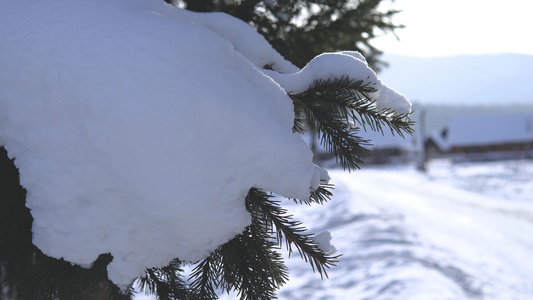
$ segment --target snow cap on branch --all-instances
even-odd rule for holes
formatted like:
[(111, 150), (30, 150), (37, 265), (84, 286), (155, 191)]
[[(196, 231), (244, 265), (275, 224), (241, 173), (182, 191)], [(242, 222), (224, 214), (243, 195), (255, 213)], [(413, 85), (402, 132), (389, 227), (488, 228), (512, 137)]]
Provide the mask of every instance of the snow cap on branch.
[(408, 114), (411, 110), (411, 104), (404, 96), (390, 88), (381, 82), (377, 75), (367, 64), (365, 59), (359, 52), (351, 51), (342, 51), (334, 53), (325, 53), (317, 56), (308, 63), (303, 69), (298, 72), (289, 74), (281, 74), (268, 70), (263, 71), (280, 85), (287, 93), (301, 93), (307, 90), (315, 80), (327, 80), (333, 78), (338, 78), (347, 77), (353, 80), (362, 80), (377, 90), (370, 95), (376, 102), (377, 109), (387, 109), (398, 114)]
[(332, 255), (336, 253), (337, 250), (335, 246), (331, 244), (332, 237), (330, 232), (328, 231), (322, 231), (314, 236), (313, 240), (322, 251), (328, 255)]

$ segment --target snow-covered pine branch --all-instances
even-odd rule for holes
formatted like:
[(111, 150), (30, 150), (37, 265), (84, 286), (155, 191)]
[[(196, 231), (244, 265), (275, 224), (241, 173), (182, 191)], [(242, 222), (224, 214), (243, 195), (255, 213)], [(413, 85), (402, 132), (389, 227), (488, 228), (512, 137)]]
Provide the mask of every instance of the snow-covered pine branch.
[[(257, 235), (266, 242), (265, 232), (255, 232), (257, 219), (244, 203), (252, 187), (307, 203), (327, 201), (327, 172), (313, 163), (312, 154), (299, 134), (293, 133), (295, 115), (292, 95), (304, 93), (314, 81), (348, 77), (351, 81), (368, 80), (375, 91), (370, 96), (379, 108), (385, 107), (406, 117), (411, 107), (405, 98), (382, 84), (357, 53), (331, 53), (317, 57), (301, 71), (285, 60), (258, 34), (245, 23), (223, 14), (201, 14), (178, 9), (158, 0), (52, 0), (44, 2), (13, 1), (0, 6), (0, 142), (20, 172), (20, 184), (27, 192), (25, 200), (33, 218), (31, 235), (33, 244), (47, 256), (90, 268), (101, 254), (111, 254), (112, 260), (107, 267), (107, 277), (125, 292), (135, 279), (146, 274), (145, 282), (148, 289), (163, 287), (165, 279), (179, 283), (179, 278), (165, 275), (180, 270), (181, 263), (202, 260), (242, 235)], [(320, 271), (330, 263), (318, 262), (316, 268)], [(273, 284), (264, 295), (269, 295), (280, 284)], [(177, 283), (174, 287), (178, 293), (183, 286)], [(230, 288), (242, 289), (242, 282)]]

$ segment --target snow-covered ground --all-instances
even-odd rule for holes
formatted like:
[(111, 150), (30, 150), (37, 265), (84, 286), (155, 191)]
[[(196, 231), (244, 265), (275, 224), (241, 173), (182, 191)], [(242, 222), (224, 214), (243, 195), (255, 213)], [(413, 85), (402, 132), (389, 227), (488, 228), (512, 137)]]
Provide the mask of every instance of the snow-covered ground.
[(436, 161), (430, 164), (427, 176), (417, 172), (411, 167), (368, 168), (350, 174), (335, 170), (329, 172), (336, 186), (334, 199), (323, 207), (292, 207), (292, 211), (314, 231), (329, 230), (333, 236), (332, 242), (343, 255), (337, 267), (329, 272), (329, 280), (322, 280), (296, 257), (288, 260), (292, 280), (279, 293), (281, 299), (533, 299), (533, 160), (485, 163), (451, 164), (446, 161)]
[[(342, 255), (337, 266), (329, 271), (329, 279), (322, 280), (297, 254), (286, 260), (290, 270), (290, 282), (278, 292), (279, 299), (361, 299), (418, 299), (422, 300), (447, 299), (528, 300), (533, 298), (533, 160), (454, 164), (441, 160), (430, 163), (428, 174), (419, 173), (411, 166), (368, 167), (350, 174), (337, 169), (329, 171), (336, 188), (333, 200), (323, 206), (289, 205), (291, 211), (314, 232), (329, 230), (333, 237), (332, 242)], [(236, 299), (233, 294), (222, 299)]]

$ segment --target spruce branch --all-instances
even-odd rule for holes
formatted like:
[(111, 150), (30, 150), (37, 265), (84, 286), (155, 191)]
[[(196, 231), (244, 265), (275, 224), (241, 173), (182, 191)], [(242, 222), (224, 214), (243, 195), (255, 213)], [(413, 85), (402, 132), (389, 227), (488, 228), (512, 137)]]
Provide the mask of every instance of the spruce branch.
[[(288, 280), (287, 269), (280, 254), (274, 250), (279, 248), (271, 236), (271, 228), (252, 211), (250, 211), (252, 215), (252, 224), (245, 228), (244, 232), (238, 235), (212, 252), (210, 256), (200, 262), (194, 269), (190, 277), (193, 281), (190, 287), (194, 295), (194, 299), (218, 299), (213, 288), (219, 288), (225, 291), (237, 291), (241, 300), (270, 299), (276, 298), (275, 292)], [(247, 200), (247, 209), (250, 207)]]
[(251, 188), (246, 199), (249, 209), (252, 213), (253, 218), (259, 219), (268, 228), (274, 228), (275, 232), (277, 245), (281, 248), (284, 240), (290, 256), (293, 252), (292, 247), (294, 245), (303, 259), (310, 264), (313, 270), (318, 272), (322, 277), (327, 275), (326, 269), (336, 264), (336, 259), (340, 256), (327, 256), (318, 246), (314, 241), (311, 234), (304, 234), (306, 229), (300, 221), (292, 220), (292, 216), (287, 214), (287, 210), (282, 208), (277, 201), (269, 200), (272, 196), (256, 188)]
[(220, 251), (222, 259), (223, 270), (222, 285), (223, 290), (237, 290), (241, 300), (251, 300), (255, 299), (264, 300), (276, 298), (275, 292), (286, 282), (288, 278), (287, 269), (283, 262), (280, 254), (275, 251), (276, 246), (271, 237), (262, 224), (257, 220), (253, 220), (251, 225), (246, 228), (244, 232), (221, 247)]
[[(337, 256), (327, 256), (314, 242), (311, 234), (304, 234), (305, 228), (301, 222), (292, 220), (285, 209), (281, 208), (277, 202), (269, 199), (273, 196), (253, 187), (247, 195), (245, 202), (247, 209), (251, 214), (252, 222), (243, 232), (211, 253), (211, 255), (198, 263), (191, 273), (190, 295), (188, 299), (217, 299), (215, 289), (219, 288), (225, 291), (237, 291), (241, 300), (270, 299), (276, 298), (275, 292), (288, 280), (288, 271), (280, 254), (276, 251), (285, 243), (290, 256), (294, 245), (302, 258), (311, 265), (313, 271), (317, 270), (321, 277), (327, 276), (326, 269), (335, 265)], [(320, 203), (329, 199), (331, 185), (323, 184), (314, 195), (314, 201)]]
[(353, 103), (350, 108), (351, 112), (351, 118), (362, 126), (366, 132), (366, 124), (374, 131), (383, 133), (383, 127), (385, 126), (389, 128), (392, 135), (397, 134), (403, 138), (405, 133), (410, 134), (414, 133), (412, 126), (414, 123), (409, 117), (410, 114), (398, 114), (390, 109), (378, 109), (375, 105), (375, 100), (369, 99), (362, 99), (361, 101)]
[[(376, 89), (370, 81), (355, 80), (343, 75), (343, 77), (324, 80), (315, 80), (305, 92), (297, 94), (289, 94), (295, 104), (295, 112), (303, 112), (307, 117), (311, 127), (316, 130), (324, 147), (333, 154), (344, 169), (352, 170), (358, 168), (363, 158), (371, 153), (366, 147), (371, 144), (357, 135), (361, 127), (366, 131), (366, 125), (372, 130), (383, 132), (383, 126), (389, 127), (392, 134), (398, 134), (403, 137), (405, 133), (412, 134), (413, 130), (410, 126), (414, 123), (408, 118), (408, 114), (397, 114), (392, 110), (376, 108), (375, 101), (371, 98), (372, 94)], [(296, 114), (294, 127), (301, 129), (301, 116)], [(295, 130), (299, 133), (304, 130)]]
[(300, 133), (301, 134), (305, 132), (306, 119), (305, 114), (303, 107), (303, 106), (294, 105), (294, 110), (295, 116), (292, 131), (296, 133)]
[(183, 271), (181, 265), (183, 264), (177, 259), (172, 261), (169, 265), (162, 268), (152, 268), (146, 270), (146, 276), (139, 278), (138, 281), (141, 292), (156, 294), (159, 300), (189, 299), (189, 292), (181, 275)]
[(215, 250), (211, 255), (199, 262), (193, 270), (190, 276), (192, 283), (190, 284), (191, 296), (187, 299), (200, 300), (206, 300), (219, 299), (214, 289), (219, 286), (219, 278), (221, 274), (221, 264), (218, 250)]
[(293, 97), (296, 106), (301, 108), (305, 111), (311, 124), (316, 130), (322, 145), (330, 152), (334, 155), (343, 168), (351, 170), (359, 168), (359, 164), (363, 163), (362, 158), (367, 157), (371, 151), (367, 149), (368, 141), (364, 140), (356, 135), (357, 130), (354, 128), (350, 128), (347, 118), (341, 110), (332, 110), (326, 105), (322, 105), (318, 102), (304, 102), (295, 97)]
[(307, 199), (302, 200), (298, 199), (290, 199), (297, 203), (303, 203), (307, 205), (310, 205), (314, 203), (323, 204), (329, 201), (333, 195), (331, 191), (334, 187), (334, 185), (326, 182), (321, 182), (321, 183), (317, 189), (311, 192), (310, 197)]
[(376, 100), (372, 98), (372, 93), (377, 91), (369, 81), (359, 80), (353, 80), (346, 76), (338, 78), (333, 78), (326, 80), (315, 80), (304, 94), (308, 93), (312, 96), (318, 96), (315, 101), (326, 102), (321, 104), (331, 109), (335, 109), (339, 110), (342, 117), (349, 120), (351, 118), (362, 126), (366, 132), (366, 124), (374, 131), (383, 132), (383, 126), (389, 127), (392, 134), (397, 134), (404, 137), (404, 133), (411, 134), (415, 131), (410, 127), (415, 123), (409, 119), (409, 114), (397, 114), (391, 109), (378, 109), (375, 104)]

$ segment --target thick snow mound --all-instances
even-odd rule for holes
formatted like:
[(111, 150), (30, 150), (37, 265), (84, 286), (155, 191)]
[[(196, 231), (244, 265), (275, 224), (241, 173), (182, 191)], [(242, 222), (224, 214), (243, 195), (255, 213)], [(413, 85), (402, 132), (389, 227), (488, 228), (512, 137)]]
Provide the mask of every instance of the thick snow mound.
[(275, 51), (265, 38), (248, 25), (241, 20), (223, 13), (198, 13), (185, 10), (181, 10), (182, 14), (184, 14), (192, 21), (208, 28), (227, 40), (231, 42), (235, 49), (245, 56), (256, 66), (261, 68), (268, 67), (278, 72), (285, 73), (293, 73), (300, 70), (290, 62), (284, 59), (279, 53)]
[(176, 257), (185, 260), (198, 260), (243, 230), (251, 221), (244, 205), (244, 198), (251, 187), (258, 187), (290, 197), (305, 199), (319, 174), (305, 143), (291, 131), (293, 123), (293, 109), (291, 101), (277, 85), (265, 77), (226, 40), (202, 26), (196, 25), (162, 1), (68, 1), (31, 3), (15, 2), (2, 4), (0, 17), (0, 137), (21, 172), (21, 184), (28, 190), (27, 202), (34, 218), (34, 243), (46, 254), (83, 265), (90, 264), (100, 253), (111, 253), (114, 258), (109, 267), (109, 276), (116, 284), (127, 285), (147, 267), (163, 266)]
[(280, 85), (260, 69), (267, 63), (279, 72), (294, 73), (299, 70), (284, 59), (244, 23), (219, 14), (197, 14), (177, 9), (159, 0), (55, 0), (44, 2), (15, 1), (2, 3), (0, 10), (0, 144), (5, 147), (19, 169), (21, 183), (27, 190), (27, 204), (33, 214), (33, 243), (48, 255), (82, 265), (90, 265), (101, 253), (112, 253), (113, 260), (108, 267), (109, 278), (119, 286), (126, 287), (147, 268), (167, 265), (174, 258), (191, 261), (202, 258), (243, 230), (250, 222), (250, 214), (245, 210), (244, 199), (251, 186), (292, 198), (305, 199), (322, 179), (328, 179), (327, 172), (312, 164), (312, 155), (303, 140), (292, 132), (294, 114), (292, 102)]

